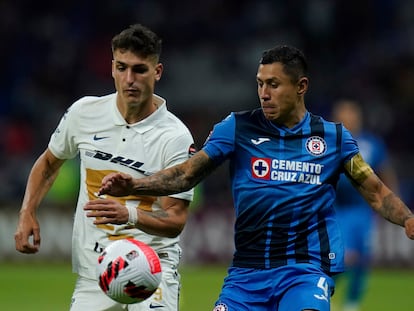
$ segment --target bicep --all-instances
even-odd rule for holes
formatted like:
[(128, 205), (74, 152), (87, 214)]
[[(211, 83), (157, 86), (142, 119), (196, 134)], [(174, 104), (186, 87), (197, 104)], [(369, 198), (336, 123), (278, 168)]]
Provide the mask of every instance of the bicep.
[(36, 207), (40, 204), (40, 202), (49, 190), (55, 180), (60, 168), (64, 162), (64, 160), (59, 159), (52, 154), (48, 148), (36, 161), (32, 168), (28, 178), (26, 189), (25, 193), (23, 206), (27, 206)]
[(138, 228), (150, 234), (158, 235), (173, 238), (179, 235), (184, 228), (188, 217), (188, 207), (190, 202), (186, 200), (171, 197), (167, 196), (159, 197), (159, 201), (161, 209), (150, 211), (146, 211), (140, 210), (139, 221)]
[(65, 160), (59, 159), (47, 148), (39, 158), (38, 158), (33, 167), (30, 174), (32, 178), (41, 178), (49, 181), (53, 181), (57, 174), (60, 168), (63, 164)]
[(187, 179), (191, 181), (191, 184), (196, 184), (201, 181), (201, 180), (212, 172), (216, 167), (215, 163), (213, 162), (204, 150), (200, 150), (192, 156), (189, 160), (184, 163), (183, 168)]
[(175, 218), (184, 224), (187, 218), (188, 213), (188, 209), (190, 201), (182, 199), (172, 197), (168, 196), (163, 196), (165, 197), (160, 197), (160, 205), (165, 216), (172, 217), (173, 219)]
[(364, 161), (360, 153), (358, 153), (352, 157), (349, 161), (345, 163), (344, 170), (345, 168), (345, 173), (352, 183), (357, 186), (361, 186), (368, 177), (374, 173), (372, 169), (368, 163)]
[(384, 197), (390, 193), (389, 189), (385, 186), (381, 180), (374, 172), (370, 165), (363, 160), (362, 156), (358, 153), (349, 161), (345, 164), (345, 168), (346, 174), (351, 181), (354, 186), (361, 194), (368, 203), (375, 209), (379, 208)]
[(43, 154), (43, 156), (46, 162), (48, 167), (53, 171), (58, 171), (65, 161), (65, 159), (60, 159), (55, 156), (48, 147)]

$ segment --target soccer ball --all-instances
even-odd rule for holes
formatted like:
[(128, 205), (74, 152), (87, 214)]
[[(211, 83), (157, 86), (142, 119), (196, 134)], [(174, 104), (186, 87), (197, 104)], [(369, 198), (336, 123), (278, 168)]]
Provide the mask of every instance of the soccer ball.
[(142, 242), (132, 239), (122, 239), (113, 242), (105, 248), (98, 258), (97, 271), (98, 282), (100, 287), (107, 296), (120, 303), (127, 304), (139, 303), (152, 295), (158, 287), (161, 281), (162, 270), (160, 260), (156, 252), (148, 245)]

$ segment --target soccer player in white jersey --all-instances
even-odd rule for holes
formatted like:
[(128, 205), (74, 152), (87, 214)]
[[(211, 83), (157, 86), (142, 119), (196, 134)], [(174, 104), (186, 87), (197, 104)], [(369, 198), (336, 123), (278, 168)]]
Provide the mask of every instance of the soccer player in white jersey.
[[(110, 172), (125, 172), (137, 178), (145, 176), (185, 161), (194, 151), (194, 143), (190, 131), (179, 119), (167, 110), (165, 99), (154, 94), (155, 84), (161, 77), (164, 67), (159, 61), (161, 50), (161, 39), (150, 29), (137, 24), (126, 29), (112, 39), (112, 71), (116, 92), (103, 97), (84, 97), (73, 104), (64, 114), (45, 151), (36, 161), (30, 173), (15, 235), (16, 249), (23, 253), (37, 253), (40, 246), (40, 233), (36, 210), (58, 174), (59, 169), (66, 159), (73, 158), (79, 154), (81, 162), (81, 184), (74, 222), (72, 244), (73, 269), (78, 277), (72, 298), (71, 311), (100, 310), (162, 310), (177, 311), (180, 285), (179, 275), (177, 270), (181, 252), (178, 241), (187, 219), (189, 203), (192, 199), (192, 189), (172, 196), (129, 196), (117, 198), (97, 195), (103, 177)], [(96, 265), (99, 254), (111, 241), (130, 237), (145, 242), (154, 248), (160, 257), (163, 271), (163, 278), (158, 290), (144, 302), (127, 306), (119, 304), (107, 297), (100, 289), (96, 277)], [(114, 217), (88, 217), (88, 212), (84, 210), (85, 205), (113, 213)]]
[[(235, 254), (213, 311), (329, 311), (331, 296), (334, 290), (333, 276), (344, 270), (343, 245), (333, 205), (335, 197), (335, 183), (344, 172), (375, 211), (388, 220), (405, 228), (408, 237), (414, 240), (414, 215), (408, 208), (377, 176), (369, 165), (364, 161), (352, 136), (341, 124), (330, 122), (309, 112), (306, 108), (304, 98), (309, 82), (306, 59), (301, 51), (291, 46), (280, 45), (263, 52), (256, 76), (260, 107), (249, 111), (231, 113), (227, 118), (215, 125), (202, 150), (183, 163), (144, 178), (138, 179), (123, 173), (111, 173), (103, 179), (100, 194), (122, 195), (165, 195), (190, 189), (226, 160), (230, 161), (230, 172), (236, 219), (234, 228)], [(103, 211), (91, 211), (90, 216), (112, 215)]]

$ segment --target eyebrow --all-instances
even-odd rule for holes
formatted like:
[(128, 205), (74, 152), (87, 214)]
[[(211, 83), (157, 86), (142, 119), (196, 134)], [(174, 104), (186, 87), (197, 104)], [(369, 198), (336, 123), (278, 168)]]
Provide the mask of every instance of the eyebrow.
[(124, 61), (115, 60), (115, 64), (118, 65), (126, 66), (127, 67), (138, 68), (142, 67), (144, 68), (148, 68), (148, 64), (144, 63), (130, 64), (123, 62)]
[(274, 77), (269, 78), (265, 79), (262, 79), (257, 76), (256, 75), (256, 80), (262, 82), (267, 82), (265, 83), (274, 82), (279, 82), (280, 80), (278, 78)]
[[(116, 63), (124, 65), (128, 65), (128, 63), (118, 60), (114, 60)], [(144, 63), (139, 63), (139, 64), (135, 64), (131, 66), (137, 65), (141, 65), (141, 64), (144, 65)]]

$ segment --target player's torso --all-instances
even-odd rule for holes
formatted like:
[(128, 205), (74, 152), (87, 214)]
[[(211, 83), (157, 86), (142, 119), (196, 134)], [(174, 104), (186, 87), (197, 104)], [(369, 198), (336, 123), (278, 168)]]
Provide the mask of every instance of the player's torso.
[[(327, 271), (331, 265), (337, 265), (340, 271), (342, 259), (341, 244), (333, 245), (332, 241), (338, 238), (337, 225), (333, 215), (332, 203), (334, 199), (334, 187), (339, 175), (342, 163), (341, 144), (341, 127), (333, 123), (325, 122), (321, 118), (310, 115), (293, 129), (283, 129), (273, 126), (261, 117), (255, 120), (238, 118), (236, 124), (235, 150), (233, 154), (231, 170), (237, 217), (236, 226), (236, 246), (239, 256), (236, 251), (236, 264), (249, 266), (248, 262), (243, 262), (243, 258), (260, 256), (264, 259), (264, 266), (273, 267), (287, 264), (298, 260), (321, 262)], [(259, 267), (261, 258), (257, 258)]]
[[(320, 205), (322, 200), (328, 203), (332, 196), (326, 196), (327, 189), (332, 189), (339, 175), (342, 163), (340, 142), (338, 138), (341, 130), (334, 124), (321, 121), (304, 120), (298, 127), (291, 130), (274, 128), (267, 124), (237, 121), (237, 125), (232, 173), (234, 174), (233, 183), (236, 196), (250, 195), (253, 190), (258, 201), (265, 203), (266, 207), (275, 206), (281, 212), (285, 204), (289, 209), (291, 200), (299, 200), (304, 208)], [(243, 202), (250, 202), (248, 198), (241, 199), (239, 208), (243, 209)]]
[[(91, 270), (100, 251), (112, 241), (121, 238), (134, 237), (158, 249), (174, 245), (178, 242), (178, 238), (171, 239), (147, 234), (137, 229), (127, 225), (116, 225), (110, 224), (97, 226), (93, 224), (93, 219), (86, 217), (82, 207), (87, 201), (98, 199), (96, 193), (100, 187), (102, 178), (109, 173), (121, 171), (136, 177), (142, 177), (165, 168), (166, 164), (166, 156), (165, 147), (169, 142), (178, 125), (167, 116), (167, 111), (159, 114), (154, 113), (149, 119), (134, 125), (127, 125), (114, 106), (114, 98), (109, 98), (105, 101), (91, 102), (82, 109), (77, 117), (79, 121), (73, 135), (73, 144), (79, 152), (81, 167), (81, 183), (77, 208), (74, 221), (73, 244), (74, 269), (81, 274), (91, 276)], [(107, 196), (106, 198), (118, 200), (121, 204), (133, 206), (145, 210), (152, 211), (160, 209), (159, 198), (148, 196), (131, 196), (119, 198)]]

